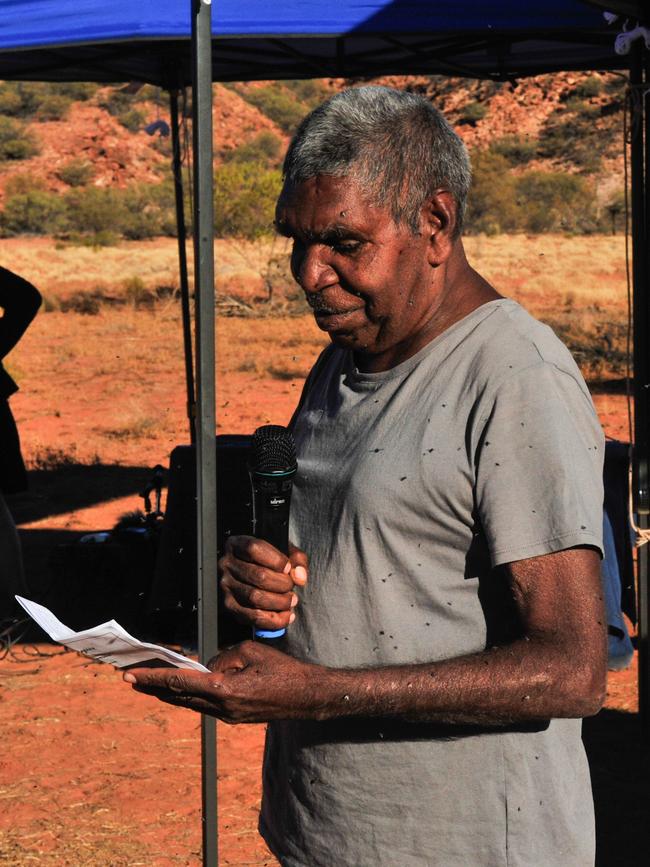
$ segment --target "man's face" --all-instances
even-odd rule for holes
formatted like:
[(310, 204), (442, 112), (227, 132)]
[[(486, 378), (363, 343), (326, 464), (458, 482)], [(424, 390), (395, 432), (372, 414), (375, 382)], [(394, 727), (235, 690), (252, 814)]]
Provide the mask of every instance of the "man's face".
[(429, 237), (426, 230), (416, 237), (407, 226), (395, 224), (388, 210), (369, 203), (356, 183), (352, 179), (320, 175), (299, 184), (286, 184), (277, 205), (276, 224), (280, 233), (293, 239), (292, 274), (305, 293), (318, 325), (336, 344), (353, 349), (363, 369), (381, 370), (390, 368), (419, 349), (418, 339), (427, 326), (435, 305), (433, 270), (429, 261)]

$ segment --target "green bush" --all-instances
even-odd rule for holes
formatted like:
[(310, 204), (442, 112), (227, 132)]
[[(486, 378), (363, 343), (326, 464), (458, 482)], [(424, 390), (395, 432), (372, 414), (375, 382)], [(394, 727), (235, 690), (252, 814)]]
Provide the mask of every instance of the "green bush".
[(116, 116), (119, 123), (131, 132), (136, 132), (144, 127), (146, 118), (143, 112), (135, 108), (133, 108)]
[(599, 169), (602, 155), (606, 144), (604, 140), (608, 133), (595, 128), (592, 117), (588, 114), (572, 112), (566, 109), (559, 109), (548, 118), (540, 133), (538, 151), (540, 156), (553, 159), (570, 161), (584, 173), (594, 173)]
[(67, 218), (66, 225), (69, 232), (69, 239), (78, 243), (88, 243), (94, 246), (102, 246), (114, 244), (121, 237), (131, 240), (138, 240), (164, 235), (174, 235), (176, 231), (175, 220), (175, 211), (172, 187), (170, 183), (134, 185), (123, 190), (89, 187), (70, 190), (65, 197)]
[(304, 80), (291, 80), (283, 81), (282, 86), (293, 93), (298, 100), (306, 106), (310, 110), (314, 109), (333, 93), (320, 79), (306, 79)]
[(0, 86), (0, 114), (22, 118), (34, 117), (39, 120), (57, 120), (64, 117), (72, 101), (80, 97), (76, 96), (75, 86), (33, 82), (2, 82)]
[(510, 164), (504, 156), (489, 150), (474, 152), (472, 156), (473, 180), (469, 196), (465, 224), (467, 233), (496, 234), (500, 232), (513, 231), (519, 228), (521, 223), (521, 216), (517, 200), (514, 176), (509, 172)]
[(0, 160), (17, 160), (26, 159), (37, 154), (39, 149), (33, 137), (20, 122), (8, 117), (0, 116)]
[(270, 131), (263, 131), (248, 142), (239, 146), (232, 150), (224, 152), (222, 159), (226, 162), (247, 163), (254, 162), (269, 165), (278, 163), (282, 146), (281, 140)]
[(533, 171), (525, 174), (516, 179), (516, 193), (519, 205), (525, 217), (524, 228), (528, 231), (535, 233), (554, 231), (565, 231), (585, 233), (595, 231), (598, 227), (594, 204), (595, 198), (593, 190), (582, 177), (565, 173)]
[(60, 197), (55, 194), (36, 189), (23, 193), (16, 194), (6, 197), (3, 210), (0, 214), (0, 235), (9, 236), (23, 233), (46, 234), (55, 234), (65, 226), (66, 220), (66, 209), (65, 204)]
[(71, 105), (73, 100), (69, 97), (62, 94), (50, 93), (43, 96), (38, 105), (35, 116), (39, 121), (53, 121), (60, 120), (65, 117)]
[(536, 156), (537, 150), (537, 141), (518, 136), (512, 135), (506, 136), (491, 143), (490, 150), (494, 153), (503, 156), (511, 166), (517, 166), (526, 164)]
[(117, 190), (93, 187), (87, 187), (72, 190), (67, 193), (64, 198), (68, 216), (68, 224), (71, 231), (91, 235), (106, 231), (119, 233), (125, 221), (126, 211), (123, 201), (123, 195)]
[(482, 103), (474, 101), (466, 104), (461, 111), (460, 122), (466, 124), (475, 125), (480, 120), (486, 117), (488, 110), (487, 106)]
[(590, 75), (582, 81), (577, 84), (573, 91), (576, 96), (584, 98), (590, 98), (595, 97), (601, 94), (603, 89), (603, 82), (600, 76), (596, 75)]
[(243, 91), (239, 91), (245, 100), (256, 107), (288, 134), (292, 134), (302, 119), (308, 113), (308, 108), (296, 99), (294, 95), (285, 89), (274, 86), (260, 87)]
[(86, 101), (92, 98), (98, 90), (99, 85), (91, 82), (64, 82), (50, 85), (53, 92), (67, 97), (74, 101)]
[(28, 173), (23, 172), (19, 174), (14, 174), (7, 178), (4, 189), (5, 196), (9, 197), (34, 191), (45, 190), (45, 185), (44, 181), (41, 177), (37, 177)]
[(13, 82), (0, 82), (0, 116), (4, 115), (11, 116), (19, 116), (22, 105), (22, 97), (17, 85)]
[(175, 204), (172, 183), (156, 185), (152, 184), (146, 184), (129, 187), (121, 193), (123, 209), (121, 222), (119, 228), (123, 236), (129, 240), (139, 240), (163, 235), (175, 237), (176, 231)]
[(93, 165), (86, 160), (79, 158), (70, 161), (59, 168), (56, 173), (60, 180), (72, 187), (77, 187), (86, 185), (92, 180), (95, 174), (95, 169)]
[(270, 169), (261, 164), (230, 162), (217, 168), (215, 178), (214, 207), (215, 232), (218, 237), (236, 236), (253, 239), (273, 232), (273, 224), (275, 205), (282, 183), (280, 170)]
[(111, 115), (116, 117), (129, 111), (132, 108), (134, 101), (134, 96), (123, 90), (112, 90), (98, 102), (100, 106), (108, 111)]

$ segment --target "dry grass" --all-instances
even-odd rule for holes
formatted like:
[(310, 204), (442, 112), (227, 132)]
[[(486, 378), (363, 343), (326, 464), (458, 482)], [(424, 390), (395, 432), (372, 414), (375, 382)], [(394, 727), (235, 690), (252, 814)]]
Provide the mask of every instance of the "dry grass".
[[(52, 238), (13, 238), (0, 240), (0, 261), (35, 284), (55, 310), (60, 302), (79, 292), (91, 292), (126, 299), (135, 286), (150, 290), (178, 286), (178, 250), (176, 238), (159, 238), (148, 241), (130, 242), (125, 241), (114, 247), (93, 248), (60, 244)], [(249, 299), (258, 294), (264, 294), (263, 276), (270, 260), (288, 252), (287, 239), (277, 238), (257, 242), (216, 240), (215, 269), (218, 291)], [(187, 250), (190, 281), (193, 273), (192, 251), (189, 243)]]
[[(135, 461), (145, 448), (155, 461), (164, 462), (173, 444), (187, 440), (187, 430), (180, 306), (174, 298), (155, 301), (151, 307), (100, 304), (96, 316), (59, 310), (41, 313), (7, 362), (22, 388), (12, 402), (20, 422), (27, 457), (34, 459), (53, 444), (86, 463), (97, 459), (121, 462)], [(588, 379), (624, 374), (625, 324), (625, 276), (623, 239), (619, 237), (568, 238), (556, 236), (467, 238), (468, 259), (503, 293), (515, 298), (554, 326), (577, 356)], [(327, 339), (309, 316), (217, 317), (218, 428), (226, 432), (243, 432), (268, 421), (251, 389), (272, 390), (275, 397), (272, 422), (285, 423), (304, 377)], [(89, 292), (100, 282), (109, 292), (126, 296), (146, 287), (175, 282), (175, 241), (168, 238), (93, 251), (83, 247), (59, 250), (47, 239), (0, 241), (0, 254), (5, 262), (47, 290), (53, 286)], [(270, 243), (255, 245), (217, 244), (218, 272), (244, 281), (250, 263), (263, 270), (266, 258), (278, 252)]]
[(575, 237), (556, 235), (527, 236), (523, 235), (505, 236), (492, 237), (481, 236), (466, 238), (465, 244), (469, 260), (478, 271), (495, 285), (498, 290), (523, 304), (535, 315), (542, 316), (561, 308), (580, 311), (588, 306), (606, 308), (610, 311), (623, 311), (626, 302), (625, 281), (625, 249), (623, 236), (581, 236)]

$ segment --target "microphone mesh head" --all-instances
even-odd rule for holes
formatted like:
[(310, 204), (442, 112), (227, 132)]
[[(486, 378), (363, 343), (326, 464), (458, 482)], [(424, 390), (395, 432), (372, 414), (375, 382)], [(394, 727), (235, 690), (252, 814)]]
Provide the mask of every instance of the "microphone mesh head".
[(251, 470), (264, 473), (272, 473), (289, 472), (296, 469), (297, 465), (295, 443), (291, 434), (286, 428), (278, 425), (266, 425), (258, 428), (252, 437), (249, 465)]

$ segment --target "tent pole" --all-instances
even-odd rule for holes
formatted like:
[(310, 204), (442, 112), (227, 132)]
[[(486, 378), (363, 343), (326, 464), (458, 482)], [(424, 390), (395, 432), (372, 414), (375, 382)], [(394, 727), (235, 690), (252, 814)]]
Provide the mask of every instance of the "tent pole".
[(187, 414), (189, 426), (190, 442), (194, 445), (196, 441), (195, 427), (196, 407), (194, 385), (193, 350), (192, 346), (189, 289), (186, 243), (187, 236), (185, 218), (178, 112), (178, 91), (173, 89), (170, 93), (170, 107), (172, 150), (172, 167), (174, 183), (175, 204), (178, 246), (179, 272), (186, 385), (187, 405)]
[[(647, 239), (648, 235), (647, 212), (648, 204), (647, 175), (650, 152), (648, 141), (648, 115), (644, 103), (644, 65), (641, 45), (639, 40), (632, 49), (630, 73), (631, 95), (631, 189), (634, 320), (634, 508), (637, 513), (639, 525), (643, 530), (649, 527), (650, 501), (648, 471), (650, 404), (650, 390), (647, 386), (650, 381), (650, 295)], [(638, 548), (638, 614), (639, 706), (642, 729), (647, 734), (649, 709), (648, 623), (650, 612), (648, 604), (648, 551), (645, 545)], [(644, 126), (647, 146), (644, 149)]]
[[(192, 0), (193, 159), (194, 209), (193, 232), (194, 248), (197, 399), (196, 431), (197, 509), (198, 622), (199, 658), (205, 665), (217, 650), (217, 554), (216, 489), (215, 338), (212, 118), (212, 81), (211, 0)], [(216, 764), (216, 723), (213, 717), (201, 715), (203, 867), (214, 867), (218, 864)]]

